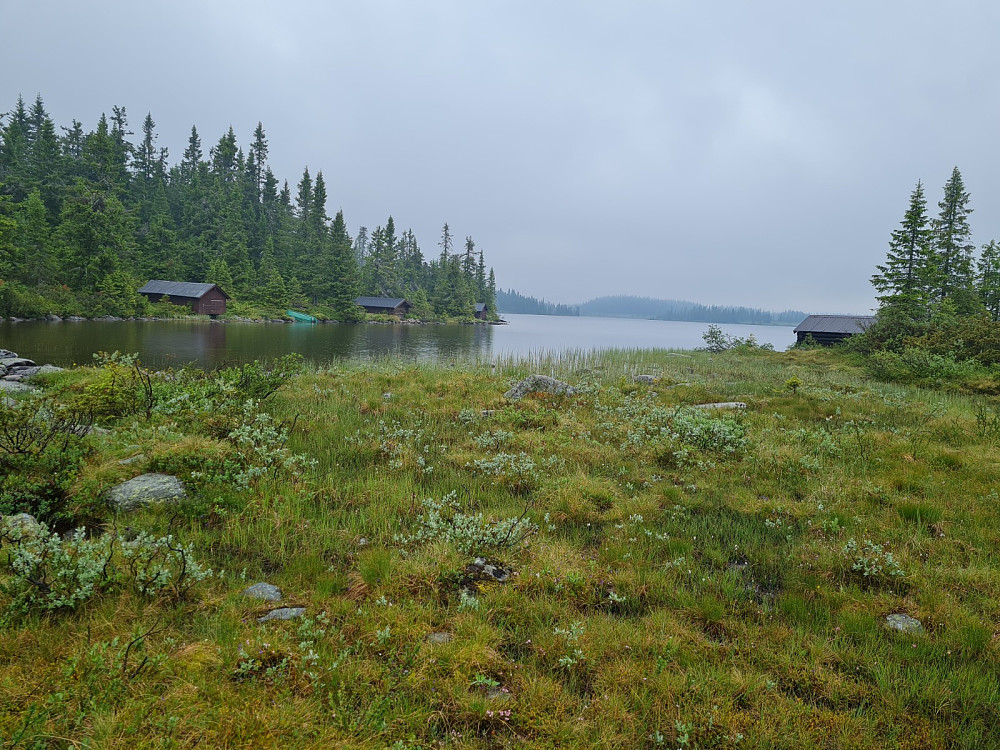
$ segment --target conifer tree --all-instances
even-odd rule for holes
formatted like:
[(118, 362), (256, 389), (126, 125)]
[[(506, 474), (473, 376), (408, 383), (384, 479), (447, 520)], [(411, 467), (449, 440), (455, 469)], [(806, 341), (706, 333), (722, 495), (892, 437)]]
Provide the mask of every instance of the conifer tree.
[(918, 181), (910, 197), (910, 203), (899, 228), (892, 232), (885, 264), (877, 266), (878, 272), (870, 280), (879, 293), (879, 300), (882, 307), (892, 307), (914, 319), (926, 317), (927, 307), (934, 282), (935, 267), (931, 253), (931, 238), (922, 183)]
[(958, 314), (968, 314), (974, 311), (978, 302), (974, 290), (973, 255), (974, 250), (968, 218), (972, 211), (969, 207), (970, 194), (966, 191), (959, 169), (955, 167), (945, 186), (943, 199), (938, 204), (940, 210), (939, 217), (933, 222), (933, 248), (938, 282), (936, 293), (938, 300), (951, 299)]

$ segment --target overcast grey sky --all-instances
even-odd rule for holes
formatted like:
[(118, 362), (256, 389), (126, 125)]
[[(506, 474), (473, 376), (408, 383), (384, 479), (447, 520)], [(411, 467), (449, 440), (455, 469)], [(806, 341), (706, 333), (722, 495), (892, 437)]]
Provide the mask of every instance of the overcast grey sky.
[(628, 294), (816, 312), (863, 312), (875, 305), (869, 280), (918, 178), (924, 180), (933, 212), (953, 166), (959, 166), (971, 195), (976, 245), (999, 237), (1000, 3), (989, 0), (627, 2), (515, 0), (367, 0), (363, 2), (190, 0), (116, 1), (1, 0), (0, 5), (0, 111), (11, 109), (19, 92), (30, 103), (39, 92), (58, 126), (79, 118), (88, 130), (115, 104), (126, 107), (134, 131), (150, 111), (172, 162), (179, 159), (192, 125), (197, 125), (206, 153), (232, 123), (243, 147), (260, 120), (269, 136), (271, 169), (294, 187), (304, 168), (325, 173), (332, 213), (342, 207), (351, 231), (383, 224), (391, 213), (399, 229), (413, 228), (426, 256), (436, 256), (441, 224), (447, 220), (459, 240), (470, 234), (496, 270), (498, 285), (569, 304), (606, 294)]

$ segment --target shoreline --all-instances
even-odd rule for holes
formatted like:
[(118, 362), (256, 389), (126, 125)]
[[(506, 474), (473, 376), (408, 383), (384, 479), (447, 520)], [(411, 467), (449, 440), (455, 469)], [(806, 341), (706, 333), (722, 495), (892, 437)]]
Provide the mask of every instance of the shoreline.
[[(300, 324), (303, 322), (282, 318), (249, 318), (238, 316), (214, 319), (208, 316), (160, 317), (134, 317), (100, 316), (96, 317), (68, 316), (63, 317), (53, 314), (40, 318), (0, 317), (0, 323), (61, 323), (98, 322), (198, 322), (221, 324), (239, 323), (262, 324)], [(508, 321), (502, 319), (495, 321), (466, 321), (404, 320), (364, 320), (356, 321), (318, 320), (307, 325), (421, 325), (509, 325)]]

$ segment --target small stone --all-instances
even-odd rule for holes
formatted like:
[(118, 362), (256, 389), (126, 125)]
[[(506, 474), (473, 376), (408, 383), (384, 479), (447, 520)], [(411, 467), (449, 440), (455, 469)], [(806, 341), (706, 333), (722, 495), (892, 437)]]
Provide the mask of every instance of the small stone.
[(483, 558), (477, 557), (466, 569), (466, 573), (478, 579), (491, 579), (497, 582), (503, 583), (510, 579), (510, 571), (498, 565), (493, 565)]
[(117, 462), (121, 465), (130, 465), (145, 459), (145, 455), (140, 453), (134, 456), (127, 458), (122, 459)]
[(262, 623), (274, 620), (289, 620), (303, 616), (305, 612), (305, 607), (286, 607), (273, 610), (263, 616), (258, 618), (257, 622)]
[(481, 416), (484, 417), (491, 417), (495, 414), (495, 410), (491, 409), (485, 409), (481, 411)]
[(747, 408), (747, 404), (743, 402), (719, 402), (715, 403), (710, 403), (694, 405), (690, 408), (702, 409), (737, 410), (744, 410)]
[(182, 481), (176, 477), (170, 475), (151, 473), (146, 473), (112, 488), (107, 495), (109, 503), (113, 508), (123, 511), (128, 511), (150, 504), (168, 502), (177, 502), (187, 497), (187, 493)]
[(272, 584), (264, 582), (259, 582), (248, 587), (241, 592), (242, 595), (249, 598), (259, 599), (271, 602), (278, 602), (282, 600), (283, 596), (280, 589)]
[(17, 353), (13, 352), (13, 351), (2, 348), (0, 348), (0, 360), (8, 359), (12, 358), (16, 358), (18, 357)]
[(657, 382), (658, 378), (652, 375), (646, 374), (641, 374), (632, 376), (632, 381), (638, 383), (643, 383), (652, 384)]
[(426, 638), (426, 642), (433, 644), (446, 644), (454, 640), (454, 636), (450, 633), (444, 632), (431, 632)]
[(920, 621), (903, 613), (895, 613), (887, 616), (886, 621), (887, 625), (892, 629), (905, 633), (922, 633), (924, 629)]
[(358, 546), (361, 547), (368, 545), (368, 541), (365, 537), (361, 537), (358, 541)]
[(35, 374), (42, 375), (56, 372), (60, 372), (64, 371), (64, 368), (56, 366), (50, 364), (46, 364), (39, 367), (38, 370)]
[(50, 322), (61, 322), (62, 318), (58, 315), (54, 314), (50, 314), (46, 316), (46, 320)]

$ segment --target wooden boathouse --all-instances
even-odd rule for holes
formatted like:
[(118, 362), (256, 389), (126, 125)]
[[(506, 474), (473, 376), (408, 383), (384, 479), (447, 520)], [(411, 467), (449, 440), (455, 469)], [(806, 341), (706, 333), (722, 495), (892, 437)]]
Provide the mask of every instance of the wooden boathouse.
[(167, 296), (170, 303), (177, 305), (190, 305), (195, 314), (205, 314), (213, 316), (224, 315), (226, 311), (226, 301), (231, 297), (215, 284), (207, 283), (179, 282), (160, 280), (151, 280), (137, 292), (144, 295), (152, 302), (157, 302)]
[(808, 336), (820, 344), (828, 346), (865, 331), (875, 320), (875, 316), (839, 315), (810, 315), (794, 329), (796, 336), (796, 343), (802, 343)]
[(404, 298), (368, 297), (359, 297), (353, 300), (367, 312), (365, 313), (389, 315), (403, 318), (413, 306)]

